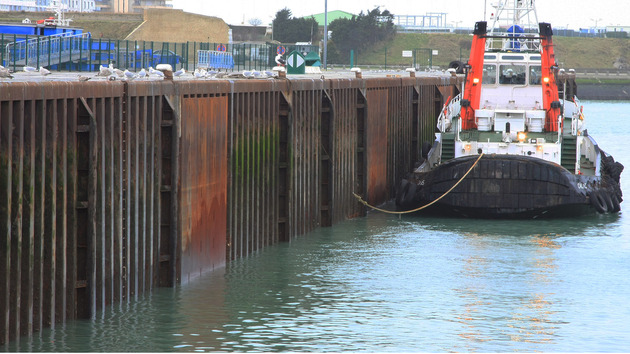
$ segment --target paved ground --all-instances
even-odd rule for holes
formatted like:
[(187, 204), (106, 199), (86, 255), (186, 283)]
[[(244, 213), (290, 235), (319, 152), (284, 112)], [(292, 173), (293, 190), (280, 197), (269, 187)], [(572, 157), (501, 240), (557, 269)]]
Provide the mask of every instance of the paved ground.
[[(107, 81), (111, 79), (104, 76), (98, 76), (96, 72), (63, 72), (52, 71), (51, 74), (43, 76), (38, 72), (27, 72), (19, 71), (12, 74), (13, 78), (0, 78), (0, 82), (11, 82), (76, 81), (86, 80), (95, 81)], [(356, 73), (349, 70), (339, 70), (335, 69), (316, 73), (312, 73), (300, 75), (287, 75), (288, 79), (339, 78), (352, 78), (356, 77)], [(246, 79), (242, 72), (224, 72), (218, 77), (214, 76), (205, 78), (196, 78), (191, 73), (187, 73), (179, 77), (175, 77), (174, 80), (209, 80), (226, 79), (231, 80)], [(410, 73), (403, 70), (366, 70), (361, 73), (363, 78), (392, 77), (409, 77)], [(452, 74), (441, 71), (436, 71), (418, 72), (415, 76), (422, 77), (450, 77)], [(132, 80), (151, 81), (163, 80), (163, 78), (154, 75), (150, 75), (142, 79), (137, 78)], [(111, 80), (124, 82), (125, 78), (114, 76)], [(271, 79), (276, 77), (266, 77), (263, 71), (260, 78)]]

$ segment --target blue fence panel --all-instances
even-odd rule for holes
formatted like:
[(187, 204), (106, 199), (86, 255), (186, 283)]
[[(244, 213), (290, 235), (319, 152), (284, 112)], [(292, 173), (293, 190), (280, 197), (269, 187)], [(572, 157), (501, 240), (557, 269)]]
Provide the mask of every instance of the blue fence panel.
[(198, 56), (198, 67), (206, 68), (219, 69), (233, 69), (234, 65), (233, 54), (228, 52), (216, 51), (200, 50), (197, 52)]

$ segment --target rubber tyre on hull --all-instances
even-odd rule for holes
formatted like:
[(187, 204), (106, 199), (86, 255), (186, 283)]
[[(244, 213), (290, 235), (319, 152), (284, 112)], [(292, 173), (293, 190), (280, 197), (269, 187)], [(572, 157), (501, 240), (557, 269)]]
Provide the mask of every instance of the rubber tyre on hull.
[(614, 193), (609, 196), (609, 197), (611, 201), (611, 204), (608, 209), (609, 209), (610, 212), (617, 213), (621, 210), (620, 204), (621, 202), (618, 197), (617, 194)]
[(461, 74), (464, 73), (464, 63), (460, 61), (457, 60), (455, 61), (450, 62), (448, 67), (451, 68), (455, 69), (457, 74)]
[(402, 180), (408, 183), (405, 184), (401, 182), (401, 186), (400, 193), (396, 199), (396, 204), (401, 207), (407, 207), (413, 203), (417, 186), (415, 183), (406, 180)]
[(600, 213), (604, 213), (608, 212), (608, 204), (605, 197), (599, 192), (597, 191), (592, 191), (589, 195), (590, 201), (593, 206), (596, 210), (596, 211)]
[(403, 196), (403, 192), (409, 183), (409, 181), (405, 179), (402, 179), (397, 189), (396, 194), (396, 201), (395, 199), (396, 205), (402, 205), (404, 194)]

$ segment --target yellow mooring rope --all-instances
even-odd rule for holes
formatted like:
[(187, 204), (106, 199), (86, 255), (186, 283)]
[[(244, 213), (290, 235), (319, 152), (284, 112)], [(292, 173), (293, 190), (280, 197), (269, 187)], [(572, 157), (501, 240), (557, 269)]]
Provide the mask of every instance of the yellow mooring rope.
[(444, 197), (448, 194), (457, 186), (458, 186), (477, 164), (481, 158), (484, 154), (482, 152), (474, 163), (468, 170), (451, 188), (438, 198), (427, 204), (418, 208), (412, 210), (404, 211), (392, 211), (383, 209), (370, 205), (360, 196), (353, 192), (353, 194), (360, 202), (368, 207), (385, 213), (392, 214), (399, 214), (397, 215), (411, 213), (419, 211), (432, 205)]

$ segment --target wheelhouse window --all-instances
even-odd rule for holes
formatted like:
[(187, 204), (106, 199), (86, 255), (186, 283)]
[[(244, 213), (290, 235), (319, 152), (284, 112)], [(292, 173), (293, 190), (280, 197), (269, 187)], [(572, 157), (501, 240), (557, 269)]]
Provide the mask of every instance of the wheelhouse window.
[(483, 70), (482, 83), (485, 84), (496, 84), (496, 65), (488, 65), (488, 64), (483, 66)]
[(529, 77), (529, 84), (532, 85), (541, 85), (541, 81), (542, 73), (541, 66), (537, 65), (539, 66), (530, 66)]
[(526, 71), (527, 67), (524, 65), (500, 65), (500, 71), (499, 82), (500, 84), (515, 85), (524, 85), (526, 82)]

